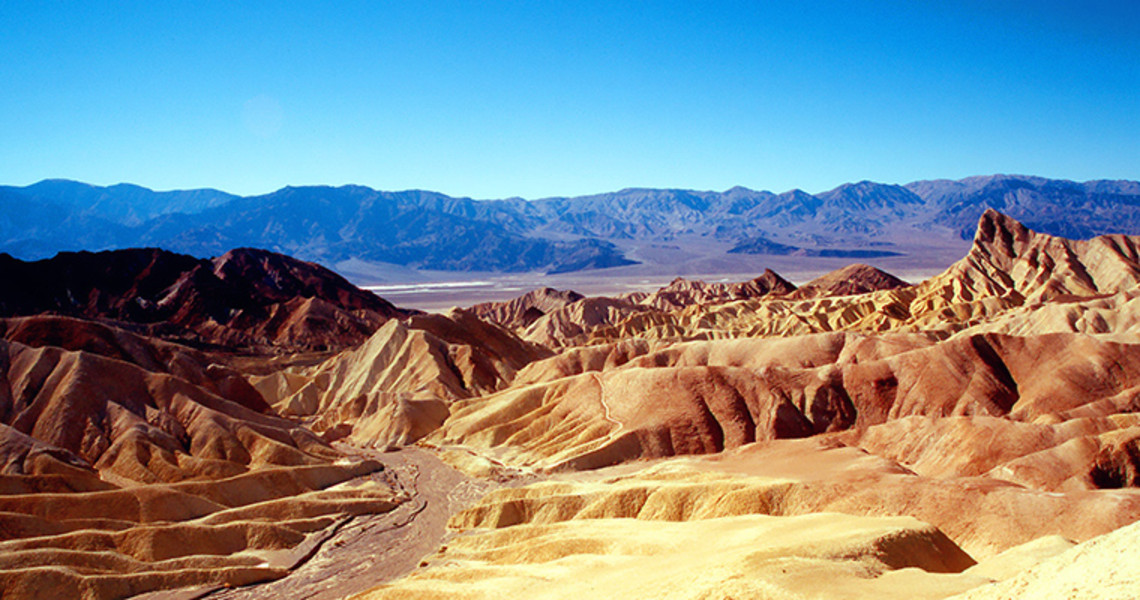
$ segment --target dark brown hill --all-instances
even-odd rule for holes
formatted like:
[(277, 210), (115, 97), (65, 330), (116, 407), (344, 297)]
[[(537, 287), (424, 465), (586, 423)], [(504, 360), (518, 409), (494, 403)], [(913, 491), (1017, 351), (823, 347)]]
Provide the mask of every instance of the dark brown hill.
[(408, 314), (375, 295), (359, 289), (327, 268), (263, 250), (237, 249), (209, 261), (158, 249), (132, 249), (94, 253), (62, 253), (51, 259), (25, 263), (7, 256), (0, 257), (0, 317), (53, 314), (116, 322), (145, 333), (196, 345), (223, 345), (234, 349), (298, 351), (343, 348), (363, 341), (387, 319)]
[(678, 277), (668, 285), (647, 296), (640, 304), (663, 310), (673, 310), (696, 304), (716, 304), (740, 300), (787, 294), (796, 290), (795, 286), (770, 269), (766, 269), (763, 274), (749, 281), (734, 283), (709, 283), (698, 280), (686, 280)]
[(908, 286), (908, 283), (891, 274), (866, 264), (852, 264), (837, 270), (830, 272), (808, 282), (790, 294), (789, 298), (799, 299), (860, 294), (881, 290), (894, 289)]

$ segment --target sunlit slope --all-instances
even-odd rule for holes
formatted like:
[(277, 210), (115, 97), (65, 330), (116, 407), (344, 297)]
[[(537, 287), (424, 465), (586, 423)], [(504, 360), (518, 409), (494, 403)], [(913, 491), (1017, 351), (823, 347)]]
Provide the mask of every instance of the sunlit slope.
[(95, 323), (59, 317), (31, 317), (0, 322), (6, 339), (0, 341), (0, 580), (5, 597), (117, 598), (155, 590), (194, 585), (238, 585), (281, 577), (336, 526), (352, 515), (384, 513), (407, 499), (388, 483), (368, 477), (382, 469), (375, 461), (346, 460), (311, 431), (276, 416), (255, 389), (233, 370), (214, 364), (200, 352)]
[[(643, 337), (673, 340), (796, 335), (833, 331), (937, 330), (951, 332), (986, 323), (1016, 308), (1028, 313), (1051, 304), (1095, 300), (1132, 291), (1140, 281), (1140, 264), (1137, 238), (1117, 234), (1087, 240), (1070, 240), (1032, 232), (1020, 223), (991, 210), (982, 215), (974, 243), (967, 256), (941, 274), (912, 287), (902, 287), (850, 296), (795, 300), (796, 295), (741, 301), (715, 306), (690, 306), (680, 310), (633, 315), (610, 326), (596, 328), (578, 340), (594, 343), (631, 337)], [(1096, 320), (1067, 328), (1100, 333), (1107, 328)], [(1052, 320), (1080, 320), (1078, 310)]]
[(507, 386), (519, 370), (532, 361), (552, 354), (542, 347), (521, 340), (507, 330), (479, 319), (469, 311), (455, 310), (446, 315), (418, 315), (406, 321), (390, 320), (363, 344), (311, 368), (293, 368), (254, 378), (255, 385), (282, 415), (304, 418), (309, 426), (329, 437), (346, 437), (361, 445), (382, 447), (409, 444), (438, 427), (447, 416), (452, 402), (495, 392)]
[(1093, 493), (1057, 495), (985, 478), (935, 478), (916, 474), (888, 460), (820, 440), (763, 442), (713, 457), (667, 460), (631, 469), (572, 475), (520, 488), (498, 490), (450, 521), (460, 534), (413, 575), (360, 596), (371, 598), (501, 597), (505, 592), (560, 599), (584, 595), (695, 598), (727, 593), (739, 598), (942, 598), (1015, 575), (1026, 567), (1072, 548), (1058, 534), (1078, 541), (1092, 540), (1140, 517), (1140, 496), (1135, 492), (1114, 496)]
[[(1140, 390), (1140, 346), (1074, 334), (1021, 337), (990, 334), (954, 337), (943, 341), (926, 334), (875, 335), (834, 333), (782, 338), (687, 342), (651, 352), (647, 346), (624, 348), (644, 352), (616, 365), (585, 357), (590, 353), (611, 356), (619, 346), (598, 346), (531, 363), (519, 376), (520, 382), (502, 392), (454, 403), (450, 418), (428, 439), (437, 444), (458, 444), (489, 449), (512, 461), (550, 469), (594, 468), (640, 458), (716, 452), (758, 440), (799, 437), (873, 426), (913, 417), (991, 417), (1040, 429), (1057, 427), (1073, 433), (1034, 437), (1035, 443), (1018, 449), (1028, 455), (1075, 437), (1102, 435), (1113, 430), (1119, 440), (1108, 445), (1125, 452), (1138, 433), (1129, 419), (1112, 415), (1134, 410)], [(1077, 476), (1092, 463), (1073, 464), (1065, 478)]]

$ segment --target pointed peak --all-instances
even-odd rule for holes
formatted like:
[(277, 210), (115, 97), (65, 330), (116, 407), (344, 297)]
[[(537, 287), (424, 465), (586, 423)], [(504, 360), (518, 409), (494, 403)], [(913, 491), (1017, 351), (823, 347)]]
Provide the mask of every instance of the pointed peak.
[(753, 281), (766, 287), (767, 293), (775, 295), (783, 295), (791, 293), (798, 287), (770, 268), (766, 268), (762, 274), (754, 279)]
[(892, 289), (911, 285), (892, 274), (871, 265), (860, 263), (853, 263), (834, 272), (836, 276), (863, 283), (865, 285), (874, 286), (875, 289)]
[(764, 281), (789, 286), (793, 289), (796, 287), (775, 271), (769, 268), (765, 268), (762, 274), (755, 278), (754, 281)]
[(980, 217), (974, 241), (975, 245), (988, 245), (1000, 240), (1007, 244), (1014, 241), (1026, 241), (1032, 233), (1026, 226), (1015, 219), (988, 207)]
[(825, 274), (806, 283), (793, 293), (791, 297), (797, 299), (815, 298), (831, 296), (844, 296), (905, 287), (911, 285), (897, 277), (878, 268), (862, 263), (855, 263)]

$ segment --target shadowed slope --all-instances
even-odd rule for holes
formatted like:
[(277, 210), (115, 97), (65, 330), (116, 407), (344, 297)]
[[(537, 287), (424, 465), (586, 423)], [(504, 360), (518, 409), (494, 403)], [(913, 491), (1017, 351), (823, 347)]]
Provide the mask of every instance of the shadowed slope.
[(95, 253), (62, 253), (51, 259), (27, 263), (12, 259), (0, 261), (0, 279), (13, 283), (0, 291), (0, 315), (11, 316), (50, 313), (93, 319), (105, 319), (129, 324), (149, 334), (196, 343), (263, 349), (280, 348), (294, 350), (341, 348), (364, 340), (383, 320), (406, 314), (374, 295), (356, 288), (324, 267), (261, 250), (239, 249), (208, 261), (155, 249), (137, 249)]

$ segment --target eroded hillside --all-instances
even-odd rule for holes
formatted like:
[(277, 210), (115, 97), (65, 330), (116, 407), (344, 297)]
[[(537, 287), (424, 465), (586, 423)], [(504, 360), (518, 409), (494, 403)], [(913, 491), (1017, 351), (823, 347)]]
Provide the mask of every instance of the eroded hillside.
[[(853, 265), (797, 287), (772, 271), (735, 285), (679, 279), (658, 291), (606, 298), (544, 288), (509, 301), (425, 316), (385, 309), (319, 273), (250, 251), (176, 269), (141, 268), (117, 296), (93, 287), (82, 302), (60, 303), (67, 293), (25, 295), (55, 314), (0, 320), (1, 577), (6, 593), (30, 598), (48, 588), (67, 595), (110, 599), (163, 588), (226, 598), (290, 595), (383, 598), (613, 597), (654, 598), (995, 598), (1065, 592), (1082, 597), (1128, 598), (1140, 583), (1132, 572), (1110, 567), (1140, 541), (1140, 331), (1140, 238), (1115, 235), (1077, 241), (1040, 234), (991, 210), (982, 215), (969, 253), (936, 277), (911, 284), (867, 265)], [(210, 291), (243, 280), (250, 296), (273, 301), (219, 312)], [(139, 316), (158, 314), (132, 298), (177, 298), (178, 336)], [(298, 327), (269, 325), (299, 297), (329, 304), (328, 320), (284, 319)], [(195, 349), (179, 344), (188, 331), (215, 341)], [(232, 340), (245, 340), (245, 355), (217, 351)], [(272, 587), (221, 589), (272, 579)], [(291, 355), (320, 345), (340, 351)], [(178, 258), (151, 253), (147, 266)]]

